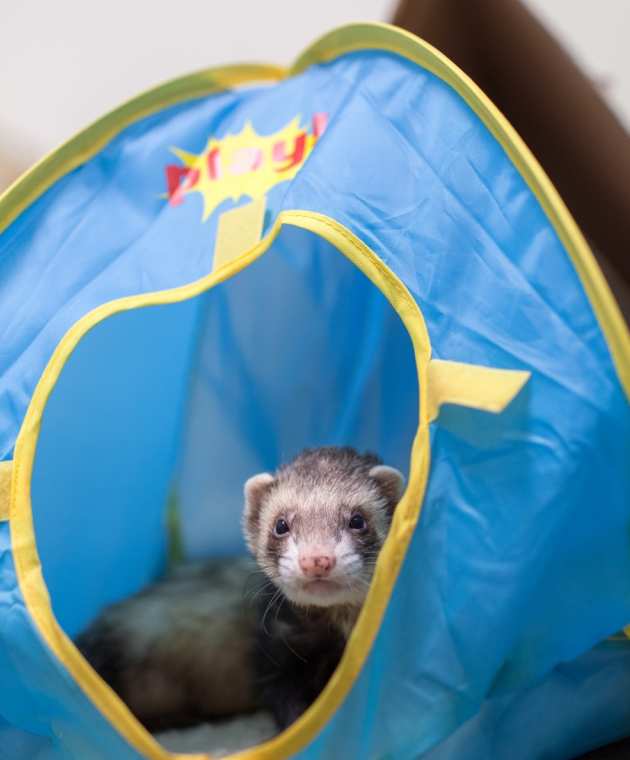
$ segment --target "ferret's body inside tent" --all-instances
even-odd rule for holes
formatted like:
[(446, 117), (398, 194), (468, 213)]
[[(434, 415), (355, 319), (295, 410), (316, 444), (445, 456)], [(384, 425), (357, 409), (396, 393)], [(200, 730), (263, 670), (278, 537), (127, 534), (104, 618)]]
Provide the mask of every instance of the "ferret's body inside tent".
[(164, 571), (169, 551), (169, 524), (177, 517), (182, 551), (189, 557), (245, 552), (239, 528), (243, 479), (274, 467), (305, 446), (342, 443), (375, 450), (409, 477), (366, 604), (337, 672), (315, 704), (291, 729), (239, 758), (342, 757), (460, 760), (567, 758), (630, 732), (630, 642), (617, 634), (630, 620), (630, 340), (624, 323), (586, 244), (539, 166), (504, 119), (466, 76), (430, 46), (393, 28), (365, 25), (336, 30), (307, 51), (289, 73), (273, 67), (241, 66), (201, 73), (161, 86), (105, 117), (31, 170), (0, 200), (0, 680), (0, 755), (23, 760), (170, 758), (77, 652), (71, 640), (105, 605), (136, 591)]

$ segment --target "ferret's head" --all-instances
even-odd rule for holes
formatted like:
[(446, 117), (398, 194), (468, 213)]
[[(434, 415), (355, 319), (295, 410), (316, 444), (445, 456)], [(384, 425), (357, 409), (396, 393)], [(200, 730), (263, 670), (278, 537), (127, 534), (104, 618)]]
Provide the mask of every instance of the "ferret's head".
[(274, 474), (262, 473), (250, 478), (245, 485), (245, 510), (243, 523), (246, 542), (261, 568), (290, 601), (303, 606), (361, 605), (366, 595), (378, 554), (386, 537), (394, 510), (402, 494), (405, 481), (400, 472), (383, 464), (372, 454), (359, 455), (354, 449), (328, 447), (305, 451)]

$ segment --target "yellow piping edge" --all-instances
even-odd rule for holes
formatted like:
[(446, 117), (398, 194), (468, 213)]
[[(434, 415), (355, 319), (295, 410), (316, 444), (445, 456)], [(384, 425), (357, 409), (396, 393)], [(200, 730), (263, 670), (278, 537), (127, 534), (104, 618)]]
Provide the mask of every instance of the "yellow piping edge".
[(208, 69), (167, 82), (144, 92), (97, 120), (63, 144), (50, 152), (16, 180), (0, 196), (0, 234), (4, 231), (26, 208), (58, 180), (94, 156), (124, 129), (140, 119), (167, 107), (192, 99), (227, 90), (235, 86), (266, 81), (279, 81), (285, 77), (285, 68), (262, 64), (241, 64)]
[(117, 313), (133, 309), (178, 302), (192, 298), (235, 275), (267, 251), (284, 225), (297, 226), (324, 237), (361, 270), (388, 299), (409, 333), (416, 359), (419, 387), (419, 427), (412, 446), (409, 482), (396, 512), (388, 540), (383, 548), (366, 602), (340, 664), (322, 694), (303, 716), (286, 731), (268, 742), (232, 756), (236, 760), (288, 757), (306, 745), (326, 723), (348, 693), (368, 654), (384, 612), (420, 513), (427, 481), (430, 455), (427, 407), (427, 374), (430, 357), (430, 343), (423, 317), (405, 286), (369, 248), (341, 225), (328, 217), (311, 212), (285, 211), (280, 214), (269, 232), (256, 246), (220, 269), (192, 283), (169, 290), (121, 298), (99, 306), (75, 323), (59, 342), (35, 389), (15, 446), (14, 477), (10, 508), (10, 529), (17, 580), (30, 616), (46, 644), (95, 706), (130, 745), (150, 760), (205, 760), (206, 755), (173, 755), (160, 746), (136, 719), (121, 700), (89, 665), (56, 621), (42, 573), (34, 533), (30, 488), (41, 419), (48, 399), (65, 364), (82, 338), (101, 321)]
[(9, 508), (12, 488), (13, 460), (0, 461), (0, 523), (9, 520)]
[(567, 251), (606, 339), (619, 379), (626, 395), (630, 400), (630, 330), (590, 248), (567, 207), (542, 167), (509, 121), (467, 74), (433, 46), (410, 33), (385, 23), (363, 23), (344, 26), (327, 33), (305, 50), (289, 70), (288, 76), (299, 74), (311, 65), (328, 62), (344, 54), (372, 49), (389, 51), (414, 62), (437, 76), (458, 93), (494, 136), (512, 161), (539, 202), (559, 238)]

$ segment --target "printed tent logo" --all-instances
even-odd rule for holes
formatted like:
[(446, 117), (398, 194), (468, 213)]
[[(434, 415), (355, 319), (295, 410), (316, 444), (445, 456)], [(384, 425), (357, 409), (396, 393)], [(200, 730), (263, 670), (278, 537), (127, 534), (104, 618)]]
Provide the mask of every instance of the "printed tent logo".
[(300, 116), (296, 117), (279, 131), (268, 136), (259, 135), (248, 121), (241, 132), (218, 139), (211, 137), (201, 154), (195, 154), (175, 147), (171, 150), (184, 164), (170, 164), (165, 167), (168, 203), (172, 206), (180, 205), (188, 194), (195, 192), (201, 193), (204, 202), (203, 221), (207, 219), (222, 201), (229, 199), (236, 201), (245, 195), (255, 198), (262, 197), (276, 184), (293, 178), (304, 163), (318, 140), (325, 130), (328, 119), (327, 113), (316, 113), (312, 116), (310, 131), (300, 126)]

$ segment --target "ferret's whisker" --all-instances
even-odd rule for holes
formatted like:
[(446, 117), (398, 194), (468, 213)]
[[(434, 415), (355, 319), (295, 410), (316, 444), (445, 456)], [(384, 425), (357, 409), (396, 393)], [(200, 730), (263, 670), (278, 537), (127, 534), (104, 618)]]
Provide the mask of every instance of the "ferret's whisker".
[(267, 635), (271, 635), (265, 625), (266, 619), (275, 602), (283, 596), (282, 590), (278, 589), (271, 599), (266, 608), (261, 621), (261, 626)]
[(267, 581), (264, 585), (262, 585), (252, 593), (252, 592), (245, 597), (251, 604), (258, 598), (263, 596), (266, 591), (268, 595), (274, 592), (270, 591), (275, 588), (271, 582)]

